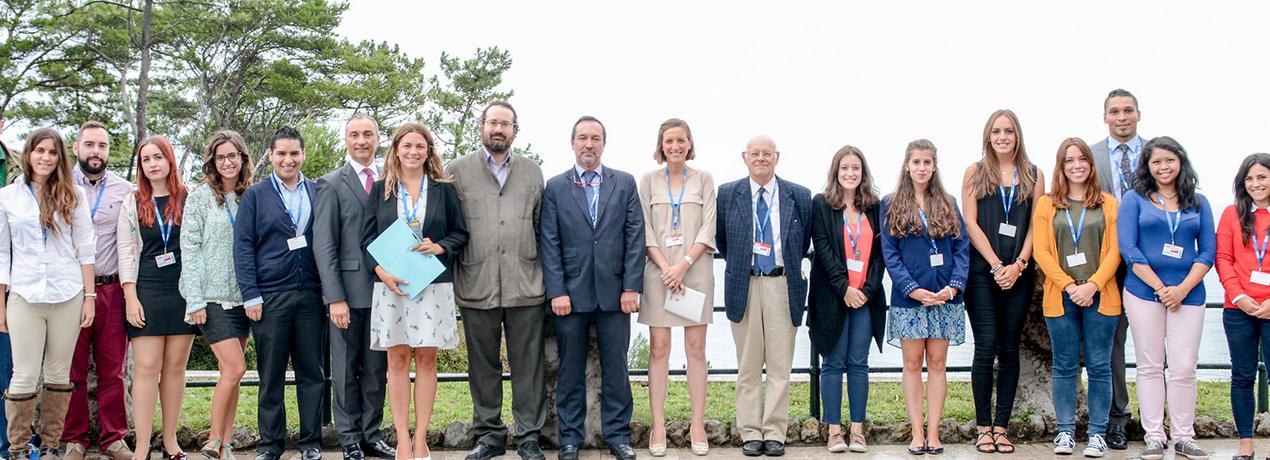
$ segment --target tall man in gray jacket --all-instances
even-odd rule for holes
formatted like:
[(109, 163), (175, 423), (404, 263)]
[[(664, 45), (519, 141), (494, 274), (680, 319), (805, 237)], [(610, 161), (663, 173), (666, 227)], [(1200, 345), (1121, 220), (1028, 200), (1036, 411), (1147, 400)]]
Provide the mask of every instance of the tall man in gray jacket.
[(323, 302), (329, 306), (329, 332), (334, 400), (334, 420), (345, 460), (362, 460), (367, 452), (381, 458), (395, 458), (395, 450), (383, 440), (381, 432), (386, 383), (386, 352), (371, 350), (369, 346), (373, 269), (365, 264), (361, 247), (363, 223), (367, 220), (369, 191), (372, 184), (381, 175), (374, 157), (380, 141), (377, 122), (367, 115), (357, 114), (346, 124), (345, 137), (347, 151), (346, 164), (318, 179), (314, 217), (313, 251), (322, 283)]
[(508, 429), (501, 419), (502, 399), (500, 345), (504, 330), (512, 378), (514, 433), (519, 456), (526, 460), (540, 460), (545, 458), (538, 441), (546, 416), (544, 372), (544, 328), (545, 320), (543, 272), (538, 256), (537, 239), (544, 178), (538, 164), (528, 158), (512, 154), (511, 146), (518, 129), (516, 111), (506, 101), (495, 101), (487, 106), (480, 117), (482, 148), (449, 162), (446, 172), (454, 177), (470, 236), (455, 273), (456, 302), (461, 311), (468, 350), (469, 384), (474, 405), (473, 426), (477, 441), (465, 460), (486, 460), (505, 453)]

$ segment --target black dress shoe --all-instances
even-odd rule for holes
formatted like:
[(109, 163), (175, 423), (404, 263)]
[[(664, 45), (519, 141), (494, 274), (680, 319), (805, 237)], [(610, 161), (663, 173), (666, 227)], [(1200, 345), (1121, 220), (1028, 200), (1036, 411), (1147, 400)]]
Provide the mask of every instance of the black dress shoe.
[(311, 448), (309, 449), (302, 449), (301, 451), (300, 460), (321, 460), (322, 455), (320, 449)]
[(396, 449), (385, 441), (382, 439), (373, 443), (367, 443), (361, 449), (375, 457), (386, 459), (396, 459)]
[(468, 451), (465, 460), (488, 460), (494, 457), (504, 455), (506, 452), (506, 448), (483, 442), (477, 442), (472, 449)]
[(742, 451), (743, 455), (753, 457), (761, 456), (764, 452), (764, 445), (763, 441), (756, 440), (754, 441), (747, 441), (742, 444)]
[(516, 452), (520, 456), (522, 460), (545, 460), (545, 455), (541, 449), (537, 441), (522, 441), (517, 448)]
[(1126, 450), (1128, 446), (1127, 439), (1122, 429), (1118, 427), (1109, 427), (1105, 437), (1108, 448), (1116, 450)]
[(932, 447), (928, 445), (925, 448), (925, 452), (929, 454), (935, 455), (939, 455), (944, 453), (944, 447)]
[(578, 460), (579, 456), (579, 450), (578, 446), (574, 445), (565, 445), (561, 447), (558, 456), (559, 460)]
[(365, 456), (363, 451), (359, 444), (351, 444), (343, 447), (343, 460), (364, 460)]
[(783, 456), (785, 453), (784, 443), (780, 441), (768, 440), (763, 442), (764, 454), (767, 456)]
[(619, 460), (636, 460), (636, 452), (630, 444), (618, 444), (610, 446), (609, 450), (611, 454), (615, 456)]
[(912, 455), (923, 455), (927, 453), (928, 446), (924, 445), (917, 447), (911, 447), (911, 446), (907, 448), (908, 453)]
[(254, 459), (255, 460), (280, 460), (280, 455), (275, 453), (267, 452), (258, 452)]

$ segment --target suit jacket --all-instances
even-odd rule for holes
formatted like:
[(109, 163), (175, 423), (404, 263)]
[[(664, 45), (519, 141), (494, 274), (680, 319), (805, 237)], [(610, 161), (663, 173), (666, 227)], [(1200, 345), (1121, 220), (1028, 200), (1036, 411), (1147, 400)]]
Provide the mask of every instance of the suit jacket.
[[(721, 185), (718, 194), (716, 238), (718, 252), (724, 255), (726, 263), (725, 276), (725, 304), (727, 317), (733, 322), (741, 322), (747, 306), (750, 278), (753, 265), (754, 219), (749, 178), (747, 178)], [(810, 245), (811, 227), (811, 196), (808, 189), (775, 176), (778, 185), (781, 246), (789, 299), (792, 325), (796, 327), (801, 324), (806, 305), (808, 286), (801, 269), (802, 260), (807, 256)]]
[[(843, 300), (848, 288), (848, 276), (842, 219), (843, 210), (832, 210), (822, 194), (817, 194), (812, 201), (812, 225), (811, 235), (815, 248), (810, 277), (810, 292), (808, 316), (809, 335), (819, 354), (825, 356), (832, 351), (842, 333), (848, 307)], [(885, 265), (881, 247), (881, 236), (884, 228), (879, 219), (879, 205), (875, 204), (872, 208), (865, 211), (865, 218), (873, 232), (865, 282), (861, 290), (868, 299), (868, 303), (862, 308), (869, 308), (873, 335), (880, 351), (885, 327), (887, 303), (882, 281)]]
[[(429, 180), (426, 190), (426, 209), (421, 223), (422, 237), (430, 239), (445, 249), (445, 253), (437, 257), (446, 268), (432, 283), (454, 282), (453, 263), (466, 244), (469, 236), (462, 213), (457, 193), (452, 184)], [(397, 195), (385, 200), (385, 186), (383, 180), (376, 180), (369, 196), (369, 211), (364, 222), (362, 241), (361, 245), (367, 265), (372, 269), (379, 264), (365, 249), (381, 234), (399, 218)]]
[(632, 175), (604, 166), (598, 200), (597, 223), (592, 227), (585, 189), (575, 185), (575, 172), (572, 166), (567, 171), (548, 180), (543, 195), (539, 241), (539, 253), (542, 260), (547, 300), (566, 295), (570, 296), (573, 311), (584, 313), (598, 309), (602, 311), (620, 311), (620, 296), (623, 291), (642, 292), (645, 257), (645, 240), (644, 223), (635, 180)]
[[(1119, 194), (1119, 189), (1114, 189), (1112, 174), (1119, 174), (1119, 166), (1111, 164), (1110, 152), (1107, 146), (1107, 138), (1105, 137), (1097, 141), (1088, 144), (1091, 149), (1102, 190), (1112, 194), (1118, 200), (1122, 198)], [(1146, 140), (1139, 135), (1138, 138), (1140, 143), (1145, 146)], [(1132, 183), (1129, 183), (1129, 189), (1133, 190)], [(1132, 166), (1136, 168), (1136, 164)]]
[(313, 222), (313, 250), (322, 282), (323, 302), (329, 304), (345, 300), (350, 308), (370, 308), (372, 287), (375, 280), (372, 267), (365, 264), (361, 245), (369, 202), (364, 187), (352, 165), (347, 164), (318, 179)]
[[(311, 242), (313, 237), (312, 211), (304, 233), (308, 246), (294, 251), (288, 248), (287, 240), (295, 236), (291, 221), (281, 197), (270, 180), (266, 179), (248, 188), (241, 199), (235, 221), (234, 246), (235, 272), (243, 300), (251, 300), (268, 293), (305, 289), (319, 289), (321, 284), (313, 254)], [(304, 179), (305, 189), (310, 203), (315, 203), (315, 181)]]

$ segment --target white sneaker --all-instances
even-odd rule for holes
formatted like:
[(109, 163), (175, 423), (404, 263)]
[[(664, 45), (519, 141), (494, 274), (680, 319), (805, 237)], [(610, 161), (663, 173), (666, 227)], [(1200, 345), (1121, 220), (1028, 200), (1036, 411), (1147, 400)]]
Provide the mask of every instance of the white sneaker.
[(1103, 435), (1098, 435), (1094, 434), (1089, 436), (1087, 446), (1083, 452), (1084, 457), (1096, 458), (1100, 458), (1104, 457), (1108, 449), (1108, 448)]
[(1057, 455), (1069, 455), (1073, 453), (1075, 448), (1075, 442), (1071, 432), (1059, 432), (1053, 442), (1054, 444), (1053, 453)]
[(1192, 460), (1205, 460), (1209, 458), (1209, 454), (1201, 448), (1195, 440), (1191, 439), (1186, 439), (1175, 442), (1173, 447), (1175, 454), (1186, 457)]

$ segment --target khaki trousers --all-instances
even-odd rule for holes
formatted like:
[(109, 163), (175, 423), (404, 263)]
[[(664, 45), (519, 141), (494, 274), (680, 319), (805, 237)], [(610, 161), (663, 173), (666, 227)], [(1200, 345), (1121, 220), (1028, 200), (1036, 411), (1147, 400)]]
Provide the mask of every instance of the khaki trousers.
[[(736, 415), (738, 430), (743, 441), (767, 440), (785, 442), (788, 424), (789, 384), (797, 328), (792, 325), (786, 277), (754, 277), (750, 278), (747, 308), (740, 323), (731, 323), (739, 370), (736, 385)], [(767, 371), (766, 393), (760, 397), (764, 365)]]
[(8, 391), (14, 394), (35, 393), (42, 374), (45, 385), (64, 385), (70, 383), (70, 369), (80, 329), (80, 318), (83, 305), (83, 296), (81, 292), (65, 302), (53, 304), (45, 303), (29, 303), (18, 294), (9, 294), (7, 304), (7, 319), (13, 350), (24, 350), (13, 355), (14, 371)]

